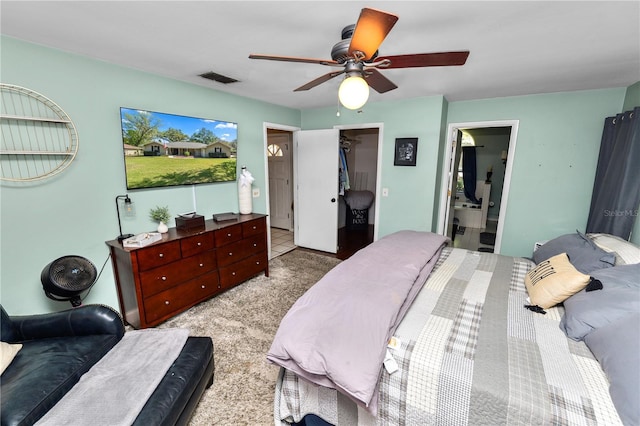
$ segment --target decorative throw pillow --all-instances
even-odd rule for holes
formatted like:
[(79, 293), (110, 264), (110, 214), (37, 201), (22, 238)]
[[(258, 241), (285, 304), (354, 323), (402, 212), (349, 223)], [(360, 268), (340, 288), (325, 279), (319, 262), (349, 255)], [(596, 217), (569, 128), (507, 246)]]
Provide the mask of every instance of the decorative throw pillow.
[(533, 260), (537, 264), (561, 253), (566, 253), (570, 261), (577, 270), (585, 274), (589, 274), (593, 271), (604, 268), (615, 266), (615, 255), (599, 248), (590, 238), (576, 230), (576, 233), (563, 235), (551, 240), (544, 244), (533, 253)]
[(600, 248), (615, 255), (616, 261), (616, 265), (632, 264), (636, 264), (640, 263), (640, 247), (632, 243), (614, 235), (599, 233), (591, 233), (586, 235)]
[(640, 425), (640, 406), (637, 401), (640, 390), (640, 333), (638, 333), (638, 325), (640, 321), (640, 313), (634, 313), (623, 317), (601, 328), (595, 330), (586, 336), (584, 341), (601, 365), (609, 381), (609, 391), (613, 402), (624, 425)]
[(542, 261), (533, 269), (529, 271), (525, 277), (525, 285), (527, 289), (531, 303), (545, 309), (556, 305), (586, 287), (590, 279), (589, 275), (583, 274), (577, 270), (571, 263), (566, 253), (562, 253), (549, 259)]
[(586, 335), (615, 321), (634, 312), (640, 314), (640, 264), (622, 265), (595, 271), (591, 277), (603, 283), (603, 290), (587, 292), (583, 289), (563, 302), (565, 311), (560, 323), (560, 327), (568, 337), (574, 340), (583, 340)]
[(10, 344), (6, 342), (0, 342), (0, 373), (1, 375), (10, 364), (18, 352), (22, 348), (22, 344)]

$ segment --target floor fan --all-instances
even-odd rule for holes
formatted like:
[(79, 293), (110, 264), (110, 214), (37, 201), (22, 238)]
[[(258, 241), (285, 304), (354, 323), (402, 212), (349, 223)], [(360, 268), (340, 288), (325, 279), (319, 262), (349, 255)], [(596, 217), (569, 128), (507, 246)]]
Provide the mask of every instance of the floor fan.
[(41, 274), (41, 280), (44, 292), (48, 298), (58, 301), (70, 301), (73, 307), (81, 306), (82, 302), (80, 295), (91, 288), (94, 284), (97, 278), (97, 270), (94, 264), (86, 258), (78, 256), (63, 256), (53, 261), (45, 266)]

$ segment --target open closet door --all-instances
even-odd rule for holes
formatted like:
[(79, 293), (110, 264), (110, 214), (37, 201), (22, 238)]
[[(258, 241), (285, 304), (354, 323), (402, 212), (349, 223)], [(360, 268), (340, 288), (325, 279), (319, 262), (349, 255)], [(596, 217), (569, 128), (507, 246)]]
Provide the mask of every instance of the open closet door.
[(326, 129), (324, 130), (300, 131), (294, 133), (296, 148), (294, 152), (294, 180), (296, 187), (294, 194), (294, 222), (295, 229), (294, 236), (296, 245), (302, 247), (333, 253), (337, 253), (338, 205), (339, 129)]

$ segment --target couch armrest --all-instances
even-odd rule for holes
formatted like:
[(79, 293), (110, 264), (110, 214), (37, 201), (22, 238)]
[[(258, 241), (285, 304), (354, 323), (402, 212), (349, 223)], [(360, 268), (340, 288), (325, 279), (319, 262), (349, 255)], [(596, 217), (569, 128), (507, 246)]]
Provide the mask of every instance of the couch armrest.
[(10, 316), (14, 333), (12, 341), (21, 341), (53, 337), (60, 337), (107, 334), (115, 335), (120, 339), (124, 334), (124, 324), (119, 314), (109, 307), (102, 305), (85, 305), (68, 310), (45, 314), (22, 316)]

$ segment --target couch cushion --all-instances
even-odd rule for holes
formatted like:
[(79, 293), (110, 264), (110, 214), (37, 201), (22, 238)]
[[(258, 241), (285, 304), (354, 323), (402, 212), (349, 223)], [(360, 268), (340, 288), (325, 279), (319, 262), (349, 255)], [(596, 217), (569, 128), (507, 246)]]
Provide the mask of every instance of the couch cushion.
[(189, 337), (178, 357), (169, 369), (160, 383), (145, 405), (133, 424), (134, 426), (186, 424), (205, 388), (211, 384), (213, 375), (213, 345), (210, 337)]
[(119, 337), (112, 335), (95, 335), (89, 336), (42, 339), (31, 341), (22, 341), (23, 347), (2, 376), (1, 425), (22, 425), (33, 424), (57, 403), (79, 379), (85, 373), (118, 342)]
[(12, 320), (2, 306), (0, 304), (0, 335), (1, 341), (10, 343), (14, 341), (16, 337), (16, 332)]
[(22, 347), (22, 344), (12, 344), (5, 342), (0, 342), (0, 374), (2, 374), (5, 370), (11, 363), (14, 358)]

